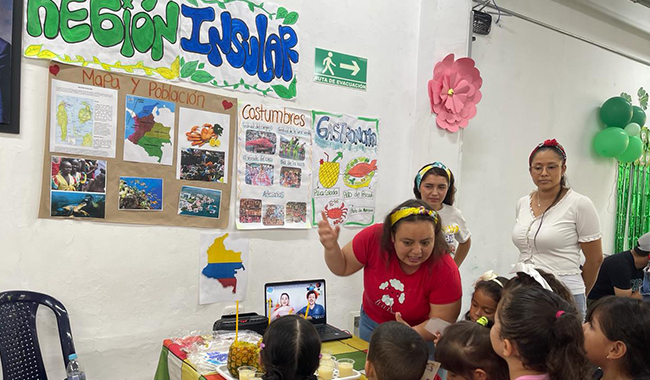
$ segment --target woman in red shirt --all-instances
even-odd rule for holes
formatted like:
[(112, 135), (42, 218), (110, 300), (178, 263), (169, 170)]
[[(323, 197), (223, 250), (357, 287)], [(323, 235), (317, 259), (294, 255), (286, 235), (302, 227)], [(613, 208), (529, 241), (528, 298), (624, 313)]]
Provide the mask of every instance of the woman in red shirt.
[(319, 224), (320, 240), (325, 249), (325, 261), (331, 271), (338, 276), (348, 276), (364, 268), (364, 287), (360, 326), (360, 337), (368, 342), (375, 327), (384, 322), (395, 320), (402, 321), (413, 327), (426, 341), (433, 341), (435, 337), (423, 327), (430, 318), (439, 318), (452, 323), (456, 321), (461, 307), (460, 300), (462, 293), (460, 276), (456, 265), (447, 251), (448, 247), (445, 241), (439, 216), (427, 203), (414, 199), (402, 203), (386, 216), (384, 223), (367, 227), (358, 233), (353, 240), (341, 248), (338, 242), (339, 226), (332, 228), (325, 217)]

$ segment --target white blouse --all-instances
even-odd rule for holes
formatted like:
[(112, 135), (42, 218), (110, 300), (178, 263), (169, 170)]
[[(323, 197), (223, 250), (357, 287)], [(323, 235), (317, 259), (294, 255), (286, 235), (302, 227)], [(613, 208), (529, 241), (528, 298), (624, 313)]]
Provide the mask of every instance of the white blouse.
[(468, 241), (471, 235), (466, 222), (460, 210), (453, 206), (442, 204), (442, 208), (438, 212), (441, 219), (442, 230), (445, 236), (446, 242), (454, 247), (454, 253), (459, 243), (464, 243)]
[[(519, 250), (520, 254), (518, 262), (529, 263), (540, 269), (561, 277), (565, 276), (574, 278), (581, 273), (580, 266), (580, 256), (581, 248), (579, 244), (594, 241), (601, 238), (601, 228), (598, 214), (593, 204), (589, 198), (569, 189), (563, 198), (546, 212), (540, 229), (541, 215), (535, 218), (531, 205), (531, 197), (533, 193), (523, 197), (518, 202), (516, 212), (516, 223), (512, 233), (512, 241)], [(575, 295), (575, 285), (569, 287)]]

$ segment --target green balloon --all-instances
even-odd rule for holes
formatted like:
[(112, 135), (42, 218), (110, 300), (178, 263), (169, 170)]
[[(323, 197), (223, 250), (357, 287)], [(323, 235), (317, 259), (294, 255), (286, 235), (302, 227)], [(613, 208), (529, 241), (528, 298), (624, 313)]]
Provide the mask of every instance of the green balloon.
[(625, 99), (621, 97), (612, 97), (603, 103), (600, 109), (600, 117), (604, 124), (610, 127), (616, 127), (623, 128), (629, 123), (633, 115), (633, 109), (631, 104)]
[(629, 139), (627, 133), (622, 128), (610, 127), (599, 132), (595, 137), (593, 141), (593, 145), (596, 151), (600, 156), (607, 157), (615, 157), (622, 154), (627, 148)]
[(639, 124), (632, 122), (633, 123), (629, 123), (624, 129), (628, 136), (638, 136), (641, 130), (641, 128)]
[(646, 114), (644, 110), (641, 107), (637, 106), (633, 106), (633, 115), (631, 121), (631, 122), (636, 123), (641, 127), (645, 125), (646, 119)]
[(629, 137), (629, 142), (628, 146), (624, 152), (616, 157), (620, 162), (630, 163), (636, 161), (642, 155), (643, 149), (643, 143), (641, 139), (637, 136)]

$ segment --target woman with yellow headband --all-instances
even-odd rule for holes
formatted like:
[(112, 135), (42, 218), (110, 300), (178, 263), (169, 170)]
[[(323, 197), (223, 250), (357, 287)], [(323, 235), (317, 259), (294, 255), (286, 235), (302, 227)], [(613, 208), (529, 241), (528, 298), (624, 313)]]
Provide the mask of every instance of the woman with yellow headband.
[(459, 268), (467, 255), (471, 245), (471, 234), (464, 219), (460, 210), (453, 206), (456, 189), (454, 185), (454, 177), (452, 172), (443, 164), (439, 162), (434, 162), (423, 167), (419, 170), (414, 180), (414, 186), (413, 191), (416, 198), (421, 199), (429, 204), (441, 217), (443, 233), (450, 248), (450, 253), (454, 254), (454, 260)]
[(360, 325), (360, 337), (368, 342), (373, 331), (380, 323), (395, 320), (411, 325), (426, 341), (433, 341), (435, 337), (423, 327), (430, 318), (440, 318), (452, 323), (456, 321), (460, 311), (461, 285), (458, 269), (448, 252), (438, 215), (427, 203), (414, 199), (402, 203), (386, 216), (383, 224), (376, 224), (360, 231), (353, 240), (341, 248), (338, 242), (339, 226), (332, 228), (325, 216), (319, 223), (319, 236), (325, 252), (325, 261), (331, 271), (338, 276), (348, 276), (362, 269), (364, 273), (364, 287)]

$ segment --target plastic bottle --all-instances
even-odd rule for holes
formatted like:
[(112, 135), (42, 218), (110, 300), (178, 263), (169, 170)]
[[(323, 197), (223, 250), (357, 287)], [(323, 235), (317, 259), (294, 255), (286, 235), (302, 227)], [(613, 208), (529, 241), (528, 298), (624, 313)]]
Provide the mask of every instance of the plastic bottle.
[(69, 362), (67, 366), (66, 372), (67, 376), (67, 380), (86, 380), (86, 376), (83, 368), (77, 360), (77, 354), (69, 354)]

